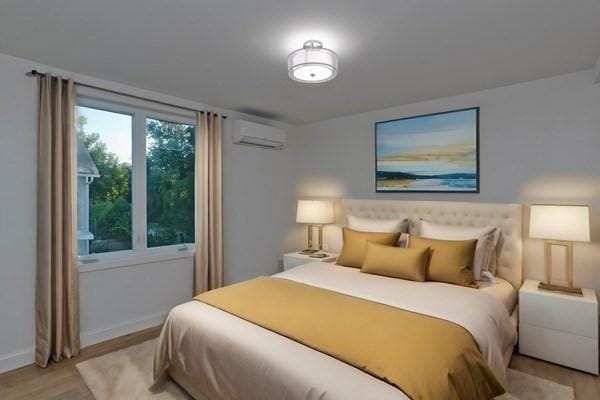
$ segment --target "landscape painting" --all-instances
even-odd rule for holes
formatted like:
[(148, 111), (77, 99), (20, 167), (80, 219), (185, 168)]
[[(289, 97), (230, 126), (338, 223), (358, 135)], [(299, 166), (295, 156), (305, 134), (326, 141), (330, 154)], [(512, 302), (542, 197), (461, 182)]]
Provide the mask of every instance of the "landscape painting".
[(376, 192), (479, 192), (479, 156), (478, 152), (479, 120), (479, 107), (380, 122), (375, 124), (376, 148)]

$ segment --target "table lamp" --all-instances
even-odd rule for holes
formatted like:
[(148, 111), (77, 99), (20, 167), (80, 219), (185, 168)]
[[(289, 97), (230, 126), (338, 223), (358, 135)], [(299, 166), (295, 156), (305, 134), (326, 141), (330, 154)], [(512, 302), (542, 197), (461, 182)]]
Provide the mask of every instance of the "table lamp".
[[(298, 200), (296, 222), (306, 224), (308, 225), (308, 248), (302, 251), (303, 254), (311, 254), (319, 251), (323, 249), (323, 242), (322, 237), (323, 235), (322, 228), (324, 224), (334, 223), (333, 204), (331, 201), (315, 200)], [(318, 226), (318, 249), (313, 249), (313, 226)]]
[[(531, 205), (530, 210), (530, 225), (529, 236), (533, 238), (544, 239), (545, 275), (545, 281), (539, 284), (539, 289), (565, 292), (571, 294), (582, 295), (581, 288), (573, 288), (573, 241), (590, 242), (589, 206), (559, 205)], [(565, 275), (567, 283), (566, 287), (552, 284), (552, 246), (561, 246), (565, 248), (565, 261), (566, 271)]]

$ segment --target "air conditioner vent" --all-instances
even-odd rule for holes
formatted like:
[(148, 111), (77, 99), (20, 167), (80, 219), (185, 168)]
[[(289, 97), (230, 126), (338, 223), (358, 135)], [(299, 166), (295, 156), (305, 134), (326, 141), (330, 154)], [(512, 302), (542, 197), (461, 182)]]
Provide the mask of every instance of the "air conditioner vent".
[(242, 120), (236, 120), (234, 123), (233, 142), (237, 144), (252, 146), (270, 149), (281, 149), (285, 148), (286, 134), (284, 130), (270, 126), (264, 125)]

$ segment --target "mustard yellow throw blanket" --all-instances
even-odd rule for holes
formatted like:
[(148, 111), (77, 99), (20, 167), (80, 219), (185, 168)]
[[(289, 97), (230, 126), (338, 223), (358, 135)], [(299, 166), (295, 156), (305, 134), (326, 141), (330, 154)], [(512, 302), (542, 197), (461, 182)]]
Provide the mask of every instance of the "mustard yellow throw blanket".
[(482, 357), (473, 338), (469, 332), (455, 323), (323, 289), (281, 278), (262, 277), (201, 294), (196, 299), (319, 351), (362, 370), (399, 388), (412, 399), (490, 399), (505, 392)]

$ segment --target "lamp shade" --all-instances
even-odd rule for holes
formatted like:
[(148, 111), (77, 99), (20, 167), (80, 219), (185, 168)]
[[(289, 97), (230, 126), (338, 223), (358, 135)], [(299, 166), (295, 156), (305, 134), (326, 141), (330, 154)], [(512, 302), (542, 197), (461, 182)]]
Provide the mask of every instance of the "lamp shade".
[(571, 241), (590, 242), (589, 210), (589, 206), (553, 205), (532, 205), (530, 208), (530, 225), (529, 236), (533, 238)]
[(328, 224), (334, 222), (333, 208), (333, 204), (331, 201), (311, 200), (300, 200), (298, 201), (296, 222), (310, 224)]
[(288, 55), (288, 74), (291, 79), (301, 82), (314, 83), (326, 82), (335, 78), (338, 72), (338, 58), (336, 53), (329, 49), (324, 48), (322, 43), (317, 40), (309, 40), (304, 43), (303, 48), (296, 50)]

